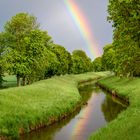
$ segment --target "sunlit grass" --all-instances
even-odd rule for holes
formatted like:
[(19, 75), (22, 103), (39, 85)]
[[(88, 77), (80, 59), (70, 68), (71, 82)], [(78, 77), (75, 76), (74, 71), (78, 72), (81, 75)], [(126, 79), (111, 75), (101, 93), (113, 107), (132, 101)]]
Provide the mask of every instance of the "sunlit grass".
[(12, 136), (17, 137), (21, 131), (25, 131), (27, 132), (36, 126), (43, 125), (43, 124), (47, 125), (54, 121), (55, 120), (57, 120), (62, 117), (62, 115), (68, 114), (73, 111), (76, 107), (76, 106), (80, 105), (81, 97), (79, 93), (77, 88), (78, 84), (78, 82), (99, 78), (99, 77), (107, 75), (109, 73), (85, 73), (87, 74), (75, 75), (69, 75), (57, 77), (57, 76), (49, 79), (40, 81), (28, 86), (24, 87), (16, 87), (0, 90), (0, 135), (3, 136)]
[(130, 104), (126, 111), (125, 111), (118, 115), (118, 116), (115, 120), (110, 123), (104, 128), (102, 128), (90, 137), (90, 140), (139, 140), (140, 138), (140, 78), (129, 79), (125, 78), (121, 79), (117, 77), (109, 77), (99, 81), (99, 83), (103, 85), (111, 90), (115, 90), (121, 96), (130, 98), (129, 99)]

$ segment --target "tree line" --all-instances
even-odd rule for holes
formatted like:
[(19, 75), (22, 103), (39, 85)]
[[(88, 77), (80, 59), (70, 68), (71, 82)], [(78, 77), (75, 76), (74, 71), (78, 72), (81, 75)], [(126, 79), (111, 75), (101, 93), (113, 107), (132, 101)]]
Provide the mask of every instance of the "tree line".
[(108, 21), (112, 23), (113, 29), (113, 43), (105, 46), (103, 49), (103, 53), (102, 57), (96, 58), (93, 63), (95, 71), (108, 70), (113, 72), (118, 76), (123, 77), (123, 76), (127, 77), (140, 76), (140, 1), (138, 0), (109, 0), (108, 11), (109, 15), (108, 17)]
[(9, 20), (4, 26), (4, 30), (0, 34), (0, 86), (2, 86), (3, 79), (4, 73), (8, 73), (14, 75), (16, 75), (17, 79), (17, 86), (21, 85), (20, 84), (20, 79), (22, 79), (22, 85), (24, 85), (32, 83), (32, 82), (40, 80), (45, 79), (52, 76), (57, 75), (72, 74), (70, 73), (77, 74), (92, 71), (92, 64), (91, 59), (87, 56), (85, 52), (81, 50), (74, 50), (71, 55), (63, 46), (55, 44), (52, 39), (52, 38), (48, 33), (47, 31), (43, 31), (41, 30), (36, 17), (28, 14), (29, 13), (18, 13)]

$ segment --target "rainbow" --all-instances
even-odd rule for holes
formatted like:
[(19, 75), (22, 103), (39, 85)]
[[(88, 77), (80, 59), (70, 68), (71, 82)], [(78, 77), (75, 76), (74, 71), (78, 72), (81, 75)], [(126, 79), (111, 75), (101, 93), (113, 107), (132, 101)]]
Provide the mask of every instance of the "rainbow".
[(87, 20), (85, 15), (84, 15), (80, 9), (74, 1), (75, 0), (64, 0), (64, 2), (74, 22), (78, 28), (81, 34), (87, 45), (86, 49), (88, 50), (86, 51), (89, 51), (92, 57), (95, 58), (101, 55), (100, 48), (99, 50), (98, 45), (95, 40), (93, 35), (92, 34), (91, 29), (88, 23), (88, 20)]

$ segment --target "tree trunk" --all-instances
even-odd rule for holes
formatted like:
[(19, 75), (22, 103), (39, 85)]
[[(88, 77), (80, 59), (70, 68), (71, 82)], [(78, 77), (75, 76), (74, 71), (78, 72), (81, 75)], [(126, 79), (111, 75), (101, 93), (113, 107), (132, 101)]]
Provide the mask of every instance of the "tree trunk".
[(30, 85), (31, 83), (29, 76), (27, 79), (27, 84)]
[(23, 77), (23, 86), (27, 85), (26, 84), (26, 79), (27, 78)]
[(20, 77), (17, 73), (17, 85), (19, 88), (20, 84)]

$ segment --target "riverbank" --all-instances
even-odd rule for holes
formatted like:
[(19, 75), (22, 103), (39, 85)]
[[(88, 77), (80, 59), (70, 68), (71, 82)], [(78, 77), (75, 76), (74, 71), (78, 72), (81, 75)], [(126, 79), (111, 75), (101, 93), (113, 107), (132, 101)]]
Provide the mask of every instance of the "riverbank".
[(47, 126), (55, 122), (60, 120), (68, 115), (78, 108), (81, 104), (81, 97), (78, 91), (78, 83), (82, 83), (88, 81), (94, 80), (96, 81), (97, 79), (107, 75), (109, 73), (85, 73), (87, 74), (74, 75), (70, 75), (55, 77), (45, 80), (40, 81), (33, 84), (25, 87), (11, 88), (0, 90), (0, 109), (0, 135), (2, 140), (2, 137), (16, 138), (21, 134), (29, 132), (37, 129), (43, 127)]
[(139, 140), (140, 138), (140, 78), (136, 78), (132, 79), (124, 78), (121, 79), (117, 77), (113, 76), (112, 77), (108, 77), (100, 80), (97, 82), (108, 90), (112, 92), (113, 92), (113, 94), (123, 98), (129, 99), (129, 105), (127, 109), (118, 115), (118, 117), (114, 120), (108, 124), (107, 123), (106, 127), (100, 129), (89, 138), (91, 140), (108, 140), (106, 139), (113, 140)]

